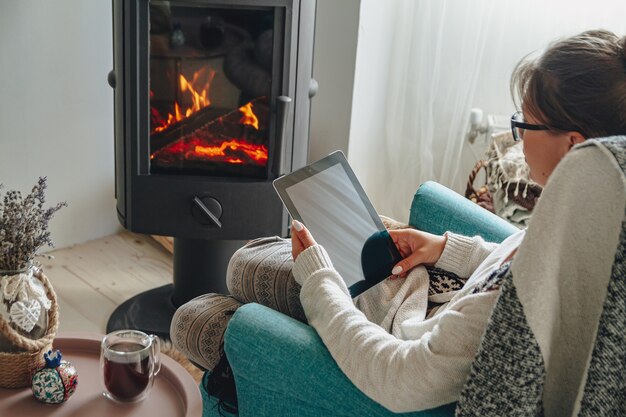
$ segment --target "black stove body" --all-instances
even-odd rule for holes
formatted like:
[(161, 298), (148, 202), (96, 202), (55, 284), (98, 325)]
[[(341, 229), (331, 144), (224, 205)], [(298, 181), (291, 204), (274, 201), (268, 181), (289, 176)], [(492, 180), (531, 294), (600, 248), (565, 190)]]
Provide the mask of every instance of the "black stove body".
[[(114, 67), (107, 79), (114, 90), (115, 118), (115, 180), (118, 218), (125, 228), (134, 232), (174, 237), (174, 284), (144, 293), (122, 304), (111, 317), (107, 330), (134, 328), (166, 335), (174, 308), (196, 296), (209, 292), (227, 292), (224, 277), (229, 256), (246, 240), (269, 235), (288, 235), (288, 215), (272, 186), (274, 178), (305, 165), (308, 153), (310, 103), (318, 88), (312, 74), (316, 0), (198, 0), (174, 1), (150, 0), (113, 0)], [(157, 310), (167, 310), (165, 317)]]

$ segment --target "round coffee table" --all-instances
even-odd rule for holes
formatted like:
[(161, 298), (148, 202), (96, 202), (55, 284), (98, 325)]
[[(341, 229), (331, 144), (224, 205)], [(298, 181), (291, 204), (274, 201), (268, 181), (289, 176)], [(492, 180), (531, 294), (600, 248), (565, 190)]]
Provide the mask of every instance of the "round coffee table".
[(72, 363), (78, 372), (78, 384), (76, 392), (66, 403), (51, 405), (40, 402), (33, 396), (30, 388), (16, 389), (0, 389), (0, 417), (26, 416), (33, 417), (46, 416), (51, 417), (76, 416), (102, 417), (107, 416), (139, 416), (197, 417), (202, 415), (202, 400), (198, 386), (194, 380), (182, 366), (166, 355), (161, 355), (162, 365), (153, 387), (147, 398), (137, 403), (124, 404), (111, 401), (103, 396), (99, 361), (100, 343), (103, 335), (76, 333), (61, 334), (55, 339), (54, 348), (62, 350), (63, 359)]

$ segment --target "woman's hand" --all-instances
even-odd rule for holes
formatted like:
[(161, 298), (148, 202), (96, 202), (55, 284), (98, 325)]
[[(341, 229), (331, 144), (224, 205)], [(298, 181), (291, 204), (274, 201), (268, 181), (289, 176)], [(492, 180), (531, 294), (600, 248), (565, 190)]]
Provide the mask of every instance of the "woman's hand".
[(413, 229), (402, 229), (400, 230), (390, 230), (389, 233), (393, 241), (404, 259), (395, 265), (392, 271), (393, 275), (397, 276), (406, 277), (408, 271), (418, 265), (423, 264), (433, 265), (438, 261), (445, 247), (447, 237), (436, 235)]
[(306, 249), (311, 246), (316, 245), (316, 243), (312, 236), (306, 227), (300, 222), (296, 220), (293, 220), (291, 229), (292, 249), (292, 255), (294, 262), (300, 253)]

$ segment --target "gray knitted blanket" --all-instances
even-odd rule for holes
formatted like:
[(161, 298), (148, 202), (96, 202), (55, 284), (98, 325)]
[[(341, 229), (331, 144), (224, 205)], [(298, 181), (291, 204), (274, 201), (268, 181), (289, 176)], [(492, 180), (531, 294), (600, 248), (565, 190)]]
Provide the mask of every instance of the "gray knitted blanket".
[[(539, 344), (530, 325), (513, 278), (513, 267), (503, 279), (499, 297), (456, 410), (456, 416), (543, 416), (545, 412), (544, 403), (544, 387), (546, 379), (546, 367)], [(572, 407), (572, 413), (581, 416), (626, 416), (626, 212), (625, 214), (605, 299), (603, 303), (596, 336), (592, 346), (590, 360), (580, 386), (584, 386), (584, 392), (578, 394), (578, 403)], [(612, 153), (623, 173), (626, 173), (626, 136), (600, 139), (599, 143)]]

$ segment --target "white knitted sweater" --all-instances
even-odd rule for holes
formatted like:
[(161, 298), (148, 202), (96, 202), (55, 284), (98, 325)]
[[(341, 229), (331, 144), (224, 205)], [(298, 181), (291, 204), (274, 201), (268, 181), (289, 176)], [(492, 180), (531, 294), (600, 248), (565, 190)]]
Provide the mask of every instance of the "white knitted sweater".
[(308, 248), (299, 255), (293, 269), (294, 278), (302, 285), (300, 298), (309, 323), (315, 328), (340, 368), (355, 385), (368, 396), (393, 412), (405, 412), (429, 409), (458, 400), (498, 293), (494, 291), (471, 294), (472, 290), (486, 279), (521, 243), (525, 232), (519, 231), (499, 245), (487, 243), (478, 237), (470, 238), (449, 233), (447, 243), (439, 262), (435, 266), (453, 272), (461, 277), (469, 277), (464, 287), (452, 295), (450, 300), (429, 317), (425, 318), (429, 277), (423, 267), (417, 267), (404, 279), (386, 280), (364, 293), (356, 301), (360, 311), (351, 298), (344, 282), (334, 268), (325, 250), (319, 245)]

